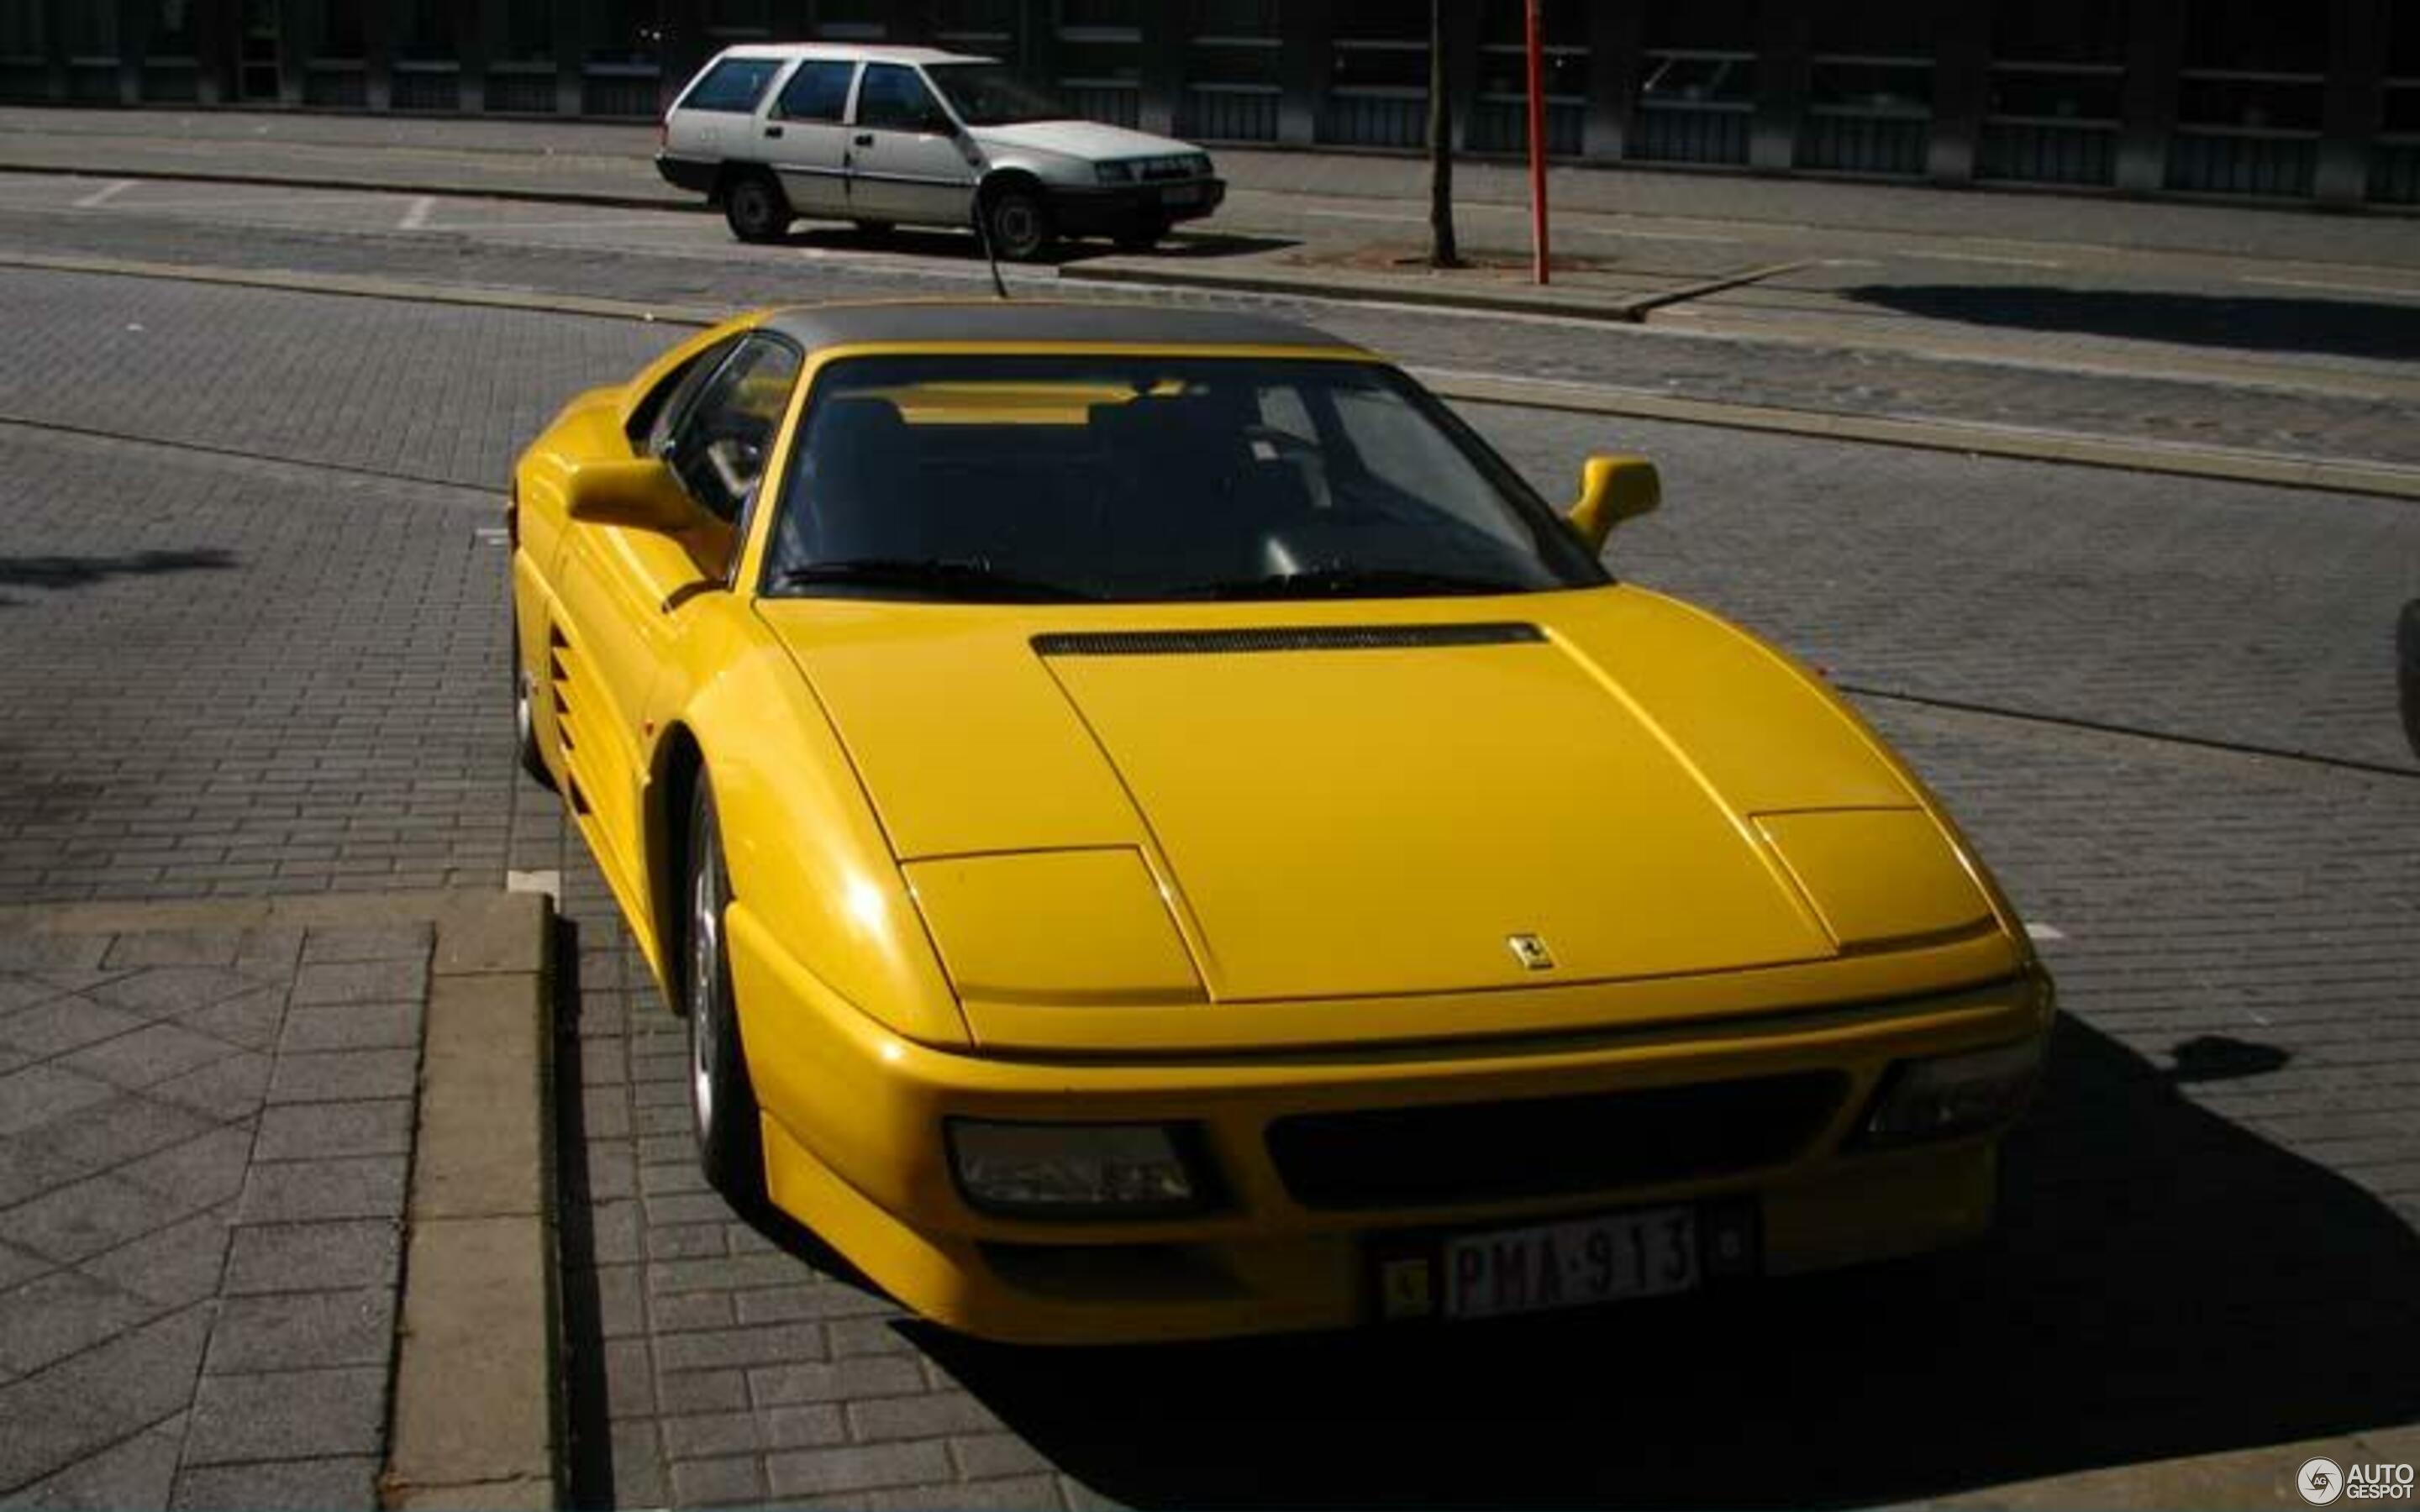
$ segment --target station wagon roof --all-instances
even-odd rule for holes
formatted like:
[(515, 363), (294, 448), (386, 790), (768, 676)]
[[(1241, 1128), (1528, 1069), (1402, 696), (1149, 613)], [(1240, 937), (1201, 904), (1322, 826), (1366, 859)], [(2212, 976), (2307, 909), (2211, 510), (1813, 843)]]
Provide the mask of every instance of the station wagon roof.
[(1309, 326), (1257, 315), (1132, 304), (983, 301), (929, 301), (805, 306), (773, 312), (763, 323), (812, 350), (834, 346), (882, 343), (933, 344), (980, 342), (1040, 346), (1061, 343), (1105, 343), (1151, 347), (1303, 347), (1331, 349), (1340, 356), (1361, 355), (1361, 347)]
[(954, 53), (914, 46), (836, 42), (740, 44), (726, 48), (720, 56), (771, 59), (815, 58), (917, 64), (996, 61), (985, 55)]

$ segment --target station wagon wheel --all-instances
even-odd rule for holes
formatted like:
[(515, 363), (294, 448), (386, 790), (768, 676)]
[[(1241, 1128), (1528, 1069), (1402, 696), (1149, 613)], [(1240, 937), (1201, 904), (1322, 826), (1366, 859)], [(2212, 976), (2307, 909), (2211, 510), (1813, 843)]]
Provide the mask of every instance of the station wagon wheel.
[(735, 237), (745, 242), (769, 242), (786, 233), (794, 214), (779, 183), (769, 174), (752, 170), (730, 179), (722, 193), (725, 218)]
[(703, 773), (699, 774), (690, 819), (683, 995), (688, 1013), (691, 1112), (701, 1168), (709, 1183), (737, 1203), (762, 1199), (764, 1170), (758, 1113), (737, 1028), (724, 933), (724, 917), (730, 897), (711, 786)]
[(1037, 260), (1047, 253), (1054, 237), (1048, 208), (1037, 192), (1022, 187), (1001, 187), (984, 197), (984, 211), (993, 248), (1000, 257), (1019, 263)]

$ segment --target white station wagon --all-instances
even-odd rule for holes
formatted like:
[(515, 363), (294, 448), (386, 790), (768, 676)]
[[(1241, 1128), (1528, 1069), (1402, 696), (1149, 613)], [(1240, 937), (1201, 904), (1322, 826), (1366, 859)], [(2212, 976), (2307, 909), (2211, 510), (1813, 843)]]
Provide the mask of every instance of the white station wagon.
[(665, 116), (659, 171), (674, 185), (706, 193), (721, 206), (735, 235), (748, 242), (778, 239), (797, 217), (846, 220), (876, 233), (902, 224), (964, 227), (979, 214), (999, 255), (1022, 261), (1043, 256), (1059, 236), (1105, 236), (1128, 248), (1148, 247), (1178, 222), (1208, 215), (1225, 194), (1206, 152), (1183, 142), (1071, 116), (997, 60), (916, 48), (817, 44), (771, 44), (731, 47), (708, 62)]

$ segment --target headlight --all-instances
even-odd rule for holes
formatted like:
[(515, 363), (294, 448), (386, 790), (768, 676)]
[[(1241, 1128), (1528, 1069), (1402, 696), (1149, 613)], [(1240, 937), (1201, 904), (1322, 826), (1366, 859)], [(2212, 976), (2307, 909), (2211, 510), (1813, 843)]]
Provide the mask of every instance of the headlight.
[(1156, 1125), (1007, 1123), (952, 1119), (945, 1129), (954, 1171), (967, 1201), (978, 1210), (1010, 1215), (1040, 1217), (1164, 1215), (1194, 1211), (1205, 1205), (1205, 1188), (1181, 1146), (1196, 1144), (1188, 1131)]
[(1871, 1144), (1955, 1137), (2006, 1122), (2022, 1111), (2038, 1079), (2043, 1042), (2037, 1039), (1978, 1051), (1901, 1062), (1890, 1070), (1866, 1120), (1861, 1137)]
[(1125, 162), (1102, 162), (1094, 164), (1097, 181), (1105, 185), (1126, 184), (1134, 180), (1134, 169), (1131, 163)]

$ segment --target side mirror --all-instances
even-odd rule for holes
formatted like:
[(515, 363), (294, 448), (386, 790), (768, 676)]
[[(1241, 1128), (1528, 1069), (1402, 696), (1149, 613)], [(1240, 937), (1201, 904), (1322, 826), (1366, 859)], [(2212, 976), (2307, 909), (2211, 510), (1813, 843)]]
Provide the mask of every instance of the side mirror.
[(1653, 462), (1637, 455), (1603, 455), (1590, 457), (1582, 468), (1580, 497), (1568, 512), (1567, 518), (1593, 550), (1601, 551), (1616, 524), (1653, 512), (1661, 502), (1660, 478)]
[(567, 510), (572, 520), (673, 533), (696, 524), (699, 511), (667, 464), (655, 456), (627, 460), (595, 460), (580, 464), (567, 483)]

